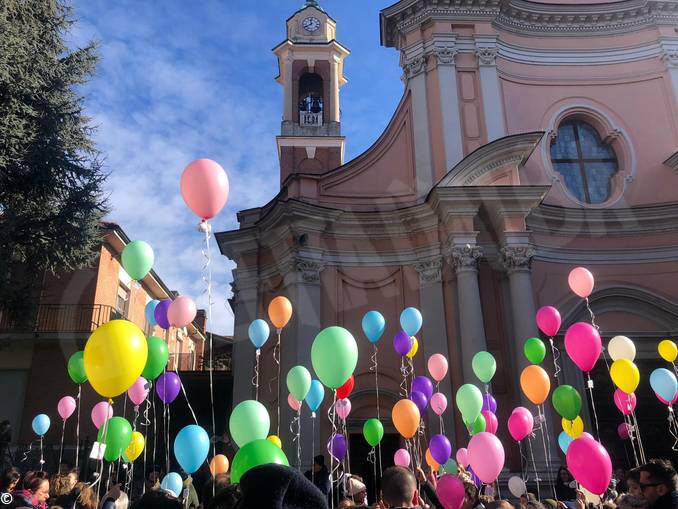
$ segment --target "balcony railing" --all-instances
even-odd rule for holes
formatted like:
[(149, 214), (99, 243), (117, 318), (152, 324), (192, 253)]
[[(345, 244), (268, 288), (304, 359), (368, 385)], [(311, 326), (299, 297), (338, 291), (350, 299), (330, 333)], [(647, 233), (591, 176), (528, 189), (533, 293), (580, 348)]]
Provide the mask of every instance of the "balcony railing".
[[(209, 371), (209, 353), (203, 357), (199, 356), (195, 353), (181, 353), (179, 354), (170, 354), (168, 365), (168, 369), (183, 371)], [(219, 352), (215, 352), (213, 361), (214, 371), (220, 371), (231, 372), (231, 357), (230, 353)]]
[(68, 333), (91, 332), (99, 326), (113, 319), (124, 318), (122, 314), (112, 306), (99, 304), (91, 305), (67, 304), (43, 304), (38, 306), (35, 319), (26, 324), (22, 324), (10, 319), (9, 314), (4, 310), (0, 309), (0, 332), (24, 332), (47, 333), (64, 332)]

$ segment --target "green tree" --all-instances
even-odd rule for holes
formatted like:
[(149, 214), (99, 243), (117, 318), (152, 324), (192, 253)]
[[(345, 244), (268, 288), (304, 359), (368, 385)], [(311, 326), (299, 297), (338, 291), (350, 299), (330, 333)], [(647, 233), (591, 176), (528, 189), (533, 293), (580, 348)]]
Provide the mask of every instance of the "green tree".
[[(84, 114), (83, 98), (77, 89), (94, 75), (97, 62), (96, 44), (92, 42), (83, 48), (74, 49), (67, 47), (66, 38), (74, 22), (71, 8), (62, 0), (2, 0), (0, 4), (0, 304), (16, 309), (16, 303), (26, 300), (26, 287), (34, 287), (45, 271), (57, 272), (87, 266), (96, 254), (95, 248), (101, 239), (100, 220), (107, 210), (107, 202), (102, 190), (106, 175), (102, 167), (102, 159), (92, 139), (94, 129), (89, 118)], [(21, 265), (23, 277), (17, 279), (15, 269)]]

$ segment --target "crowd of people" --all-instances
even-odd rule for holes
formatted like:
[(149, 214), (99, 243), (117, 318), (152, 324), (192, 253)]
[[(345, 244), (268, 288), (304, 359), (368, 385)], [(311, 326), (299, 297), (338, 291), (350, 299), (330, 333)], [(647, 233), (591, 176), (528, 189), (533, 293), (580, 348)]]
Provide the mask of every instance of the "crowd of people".
[[(316, 456), (313, 468), (303, 475), (294, 468), (270, 464), (254, 468), (243, 475), (239, 484), (231, 484), (229, 474), (218, 474), (205, 484), (200, 498), (189, 477), (185, 480), (183, 492), (179, 496), (161, 488), (159, 472), (153, 471), (146, 476), (144, 488), (132, 502), (121, 485), (107, 481), (105, 491), (95, 480), (82, 483), (76, 470), (67, 470), (51, 476), (41, 471), (21, 472), (14, 467), (4, 470), (0, 479), (0, 508), (17, 509), (193, 509), (325, 509), (331, 506), (339, 508), (386, 509), (414, 508), (425, 509), (446, 509), (436, 495), (437, 476), (434, 472), (425, 473), (420, 467), (413, 472), (403, 467), (393, 466), (382, 471), (378, 500), (369, 501), (367, 486), (360, 476), (346, 474), (333, 484), (323, 456)], [(598, 505), (599, 509), (678, 509), (678, 475), (668, 460), (652, 460), (646, 464), (626, 472), (618, 469), (610, 486)], [(461, 468), (458, 475), (464, 486), (464, 500), (459, 509), (592, 509), (593, 503), (587, 500), (566, 468), (561, 466), (555, 477), (552, 491), (556, 498), (542, 498), (532, 493), (525, 493), (517, 500), (501, 499), (499, 487), (486, 487), (481, 493), (468, 472)]]

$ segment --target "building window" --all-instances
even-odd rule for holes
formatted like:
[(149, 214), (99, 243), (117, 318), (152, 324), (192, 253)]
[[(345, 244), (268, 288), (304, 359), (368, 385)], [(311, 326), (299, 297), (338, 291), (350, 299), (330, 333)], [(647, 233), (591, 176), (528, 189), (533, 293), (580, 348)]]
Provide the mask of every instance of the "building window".
[(554, 169), (561, 174), (568, 189), (580, 202), (595, 204), (599, 204), (607, 201), (611, 193), (611, 185), (612, 177), (618, 172), (618, 165), (617, 158), (611, 146), (603, 143), (597, 131), (589, 124), (580, 120), (567, 120), (558, 127), (557, 135), (555, 141), (551, 146), (551, 158)]
[(118, 287), (116, 302), (116, 313), (119, 318), (127, 318), (129, 310), (130, 290), (124, 285), (121, 282)]

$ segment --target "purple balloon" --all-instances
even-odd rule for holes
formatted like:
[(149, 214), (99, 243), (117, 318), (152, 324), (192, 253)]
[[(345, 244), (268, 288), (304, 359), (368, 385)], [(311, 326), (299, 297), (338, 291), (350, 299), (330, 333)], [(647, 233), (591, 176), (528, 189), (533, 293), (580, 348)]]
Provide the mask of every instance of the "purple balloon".
[(424, 414), (426, 410), (428, 404), (428, 400), (425, 395), (421, 392), (415, 390), (410, 393), (409, 399), (415, 403), (419, 410), (420, 414)]
[(346, 455), (347, 449), (347, 443), (345, 438), (342, 434), (338, 433), (332, 438), (331, 438), (327, 445), (328, 452), (336, 459), (339, 461), (342, 461)]
[(433, 394), (433, 385), (429, 378), (425, 376), (418, 376), (413, 379), (412, 385), (412, 391), (418, 391), (424, 394), (427, 400), (430, 400)]
[(169, 404), (173, 402), (177, 397), (181, 389), (181, 382), (179, 376), (173, 372), (166, 372), (157, 379), (155, 387), (157, 394), (164, 403)]
[(482, 411), (489, 411), (493, 413), (496, 413), (497, 405), (495, 398), (490, 394), (488, 393), (483, 396), (483, 400)]
[(154, 316), (157, 323), (161, 328), (166, 329), (170, 329), (170, 324), (167, 317), (167, 312), (172, 301), (171, 299), (167, 299), (159, 302), (156, 306), (154, 312)]
[(393, 343), (395, 351), (401, 356), (405, 356), (411, 350), (413, 343), (410, 337), (407, 333), (403, 331), (399, 331), (394, 337)]
[(443, 434), (437, 434), (430, 439), (429, 448), (431, 455), (436, 462), (443, 465), (448, 461), (451, 455), (452, 449), (450, 442)]

